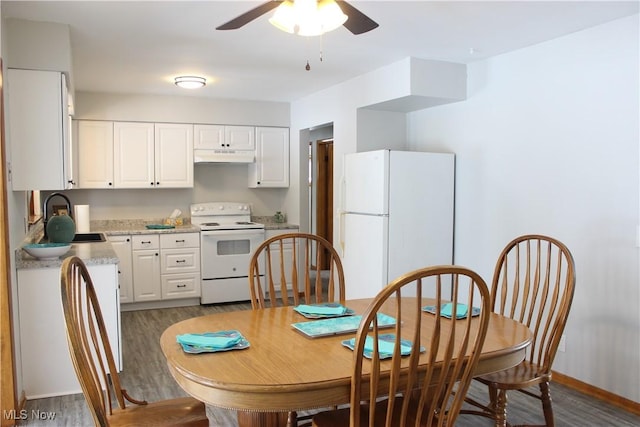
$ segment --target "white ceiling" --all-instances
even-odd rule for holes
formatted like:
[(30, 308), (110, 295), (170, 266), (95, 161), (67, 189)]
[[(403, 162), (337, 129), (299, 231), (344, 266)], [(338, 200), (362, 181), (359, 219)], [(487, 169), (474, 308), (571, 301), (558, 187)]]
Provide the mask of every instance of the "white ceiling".
[[(195, 96), (276, 101), (291, 101), (409, 56), (421, 58), (467, 63), (524, 47), (639, 12), (638, 1), (476, 1), (349, 1), (353, 5), (380, 24), (376, 30), (357, 36), (342, 27), (322, 37), (306, 38), (281, 32), (267, 22), (271, 12), (237, 30), (217, 31), (215, 27), (266, 1), (237, 0), (233, 1), (68, 1), (1, 1), (2, 17), (64, 23), (70, 26), (75, 91), (81, 91)], [(209, 83), (204, 89), (186, 92), (172, 84), (173, 76), (192, 74), (205, 76)], [(304, 70), (307, 59), (312, 67), (310, 71)], [(321, 49), (324, 59), (319, 62)]]

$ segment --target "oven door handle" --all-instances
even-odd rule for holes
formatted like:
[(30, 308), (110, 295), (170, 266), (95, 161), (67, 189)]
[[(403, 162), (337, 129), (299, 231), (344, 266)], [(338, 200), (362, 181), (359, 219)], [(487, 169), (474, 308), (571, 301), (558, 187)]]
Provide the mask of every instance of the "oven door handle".
[(230, 236), (234, 237), (247, 236), (264, 236), (264, 229), (240, 229), (238, 230), (201, 230), (200, 232), (202, 237), (223, 237)]

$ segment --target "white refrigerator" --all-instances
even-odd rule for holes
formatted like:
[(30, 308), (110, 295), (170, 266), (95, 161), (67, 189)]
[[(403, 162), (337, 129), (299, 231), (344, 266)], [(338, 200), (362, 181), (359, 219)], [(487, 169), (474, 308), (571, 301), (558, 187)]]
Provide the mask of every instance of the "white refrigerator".
[(340, 242), (342, 247), (347, 299), (373, 297), (392, 280), (410, 271), (427, 266), (453, 263), (454, 182), (455, 170), (455, 155), (450, 153), (436, 153), (383, 150), (345, 154)]

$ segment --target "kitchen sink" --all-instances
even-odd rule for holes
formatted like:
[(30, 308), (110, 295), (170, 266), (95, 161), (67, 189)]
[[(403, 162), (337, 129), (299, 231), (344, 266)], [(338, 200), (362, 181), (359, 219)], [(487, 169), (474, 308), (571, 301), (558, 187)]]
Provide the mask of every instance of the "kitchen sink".
[[(104, 234), (96, 232), (97, 233), (76, 233), (71, 243), (90, 243), (105, 242), (106, 238)], [(46, 243), (47, 241), (46, 239), (42, 239), (39, 243)]]
[(101, 242), (105, 242), (106, 238), (104, 234), (95, 232), (97, 233), (76, 233), (71, 243), (82, 243)]

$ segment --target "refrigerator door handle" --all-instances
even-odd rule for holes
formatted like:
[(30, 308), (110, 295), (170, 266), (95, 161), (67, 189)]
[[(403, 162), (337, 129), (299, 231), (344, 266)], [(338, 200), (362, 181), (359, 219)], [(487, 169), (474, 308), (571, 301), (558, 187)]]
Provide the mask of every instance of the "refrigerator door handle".
[(344, 204), (345, 182), (345, 178), (344, 174), (340, 177), (339, 193), (339, 197), (340, 205), (338, 210), (339, 220), (338, 234), (339, 233), (338, 239), (341, 250), (341, 256), (344, 257), (345, 243), (344, 235), (345, 218), (344, 220), (345, 213)]

